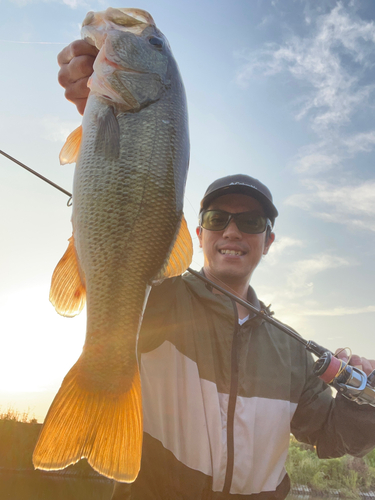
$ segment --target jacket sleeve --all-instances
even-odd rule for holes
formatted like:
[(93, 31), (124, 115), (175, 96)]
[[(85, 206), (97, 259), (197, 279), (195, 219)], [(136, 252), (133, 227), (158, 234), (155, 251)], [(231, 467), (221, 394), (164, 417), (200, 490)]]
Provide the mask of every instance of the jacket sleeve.
[(306, 382), (298, 406), (291, 423), (291, 430), (297, 440), (316, 446), (317, 453), (320, 458), (331, 458), (338, 457), (348, 454), (359, 457), (365, 455), (375, 447), (375, 407), (367, 405), (359, 405), (338, 394), (334, 397), (333, 390), (312, 373), (313, 360), (312, 355), (306, 352), (307, 359), (306, 368)]
[(153, 286), (150, 293), (145, 310), (140, 332), (138, 346), (138, 353), (151, 351), (163, 343), (168, 333), (168, 325), (170, 321), (169, 317), (176, 299), (177, 290), (181, 284), (181, 277), (165, 279), (160, 285)]

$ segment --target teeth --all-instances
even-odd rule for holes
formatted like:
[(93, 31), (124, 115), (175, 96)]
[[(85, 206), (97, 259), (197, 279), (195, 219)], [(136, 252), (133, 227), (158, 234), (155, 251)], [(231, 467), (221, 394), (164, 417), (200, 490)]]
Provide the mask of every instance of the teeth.
[(239, 256), (244, 254), (242, 253), (244, 252), (232, 250), (220, 250), (221, 255), (222, 254), (239, 255)]

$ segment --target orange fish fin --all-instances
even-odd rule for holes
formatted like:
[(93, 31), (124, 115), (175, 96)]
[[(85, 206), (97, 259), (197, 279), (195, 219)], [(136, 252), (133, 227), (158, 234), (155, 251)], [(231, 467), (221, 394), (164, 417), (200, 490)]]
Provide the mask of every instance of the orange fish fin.
[(82, 137), (82, 125), (81, 125), (71, 133), (68, 137), (60, 153), (59, 158), (62, 165), (76, 162), (78, 155), (81, 143)]
[(189, 232), (185, 218), (182, 216), (181, 224), (175, 241), (172, 249), (167, 259), (159, 273), (154, 277), (153, 281), (155, 281), (180, 275), (188, 268), (191, 262), (193, 254), (193, 248), (191, 236)]
[(72, 317), (80, 313), (84, 306), (86, 301), (86, 291), (81, 274), (74, 245), (73, 235), (69, 240), (69, 244), (65, 253), (55, 268), (52, 278), (49, 298), (58, 313), (64, 316)]
[(78, 371), (76, 363), (66, 376), (49, 410), (33, 454), (33, 463), (35, 468), (45, 470), (59, 470), (77, 462), (82, 458), (86, 458), (91, 466), (99, 473), (120, 482), (133, 482), (137, 477), (140, 466), (143, 430), (142, 425), (141, 386), (139, 370), (137, 369), (133, 379), (132, 384), (127, 392), (122, 394), (113, 394), (103, 391), (89, 391), (81, 387), (78, 380)]

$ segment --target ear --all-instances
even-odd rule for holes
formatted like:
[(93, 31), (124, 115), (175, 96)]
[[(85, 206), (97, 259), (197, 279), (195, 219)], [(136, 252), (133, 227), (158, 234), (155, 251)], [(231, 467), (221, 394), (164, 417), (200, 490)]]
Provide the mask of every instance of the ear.
[(270, 247), (274, 241), (275, 239), (275, 233), (271, 232), (265, 242), (263, 253), (263, 255), (266, 255), (268, 252)]
[(196, 228), (196, 233), (198, 237), (199, 241), (199, 247), (202, 248), (202, 228), (203, 227), (199, 226), (197, 227)]

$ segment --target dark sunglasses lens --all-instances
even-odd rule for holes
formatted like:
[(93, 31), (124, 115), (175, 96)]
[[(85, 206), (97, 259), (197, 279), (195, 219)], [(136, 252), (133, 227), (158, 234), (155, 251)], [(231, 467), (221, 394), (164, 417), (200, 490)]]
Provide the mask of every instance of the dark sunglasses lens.
[(209, 230), (218, 231), (224, 229), (228, 222), (229, 218), (229, 214), (219, 211), (211, 210), (203, 213), (202, 223), (202, 227)]
[(267, 221), (265, 217), (251, 213), (243, 213), (236, 216), (235, 218), (238, 229), (241, 231), (248, 234), (257, 234), (262, 233), (266, 229)]

